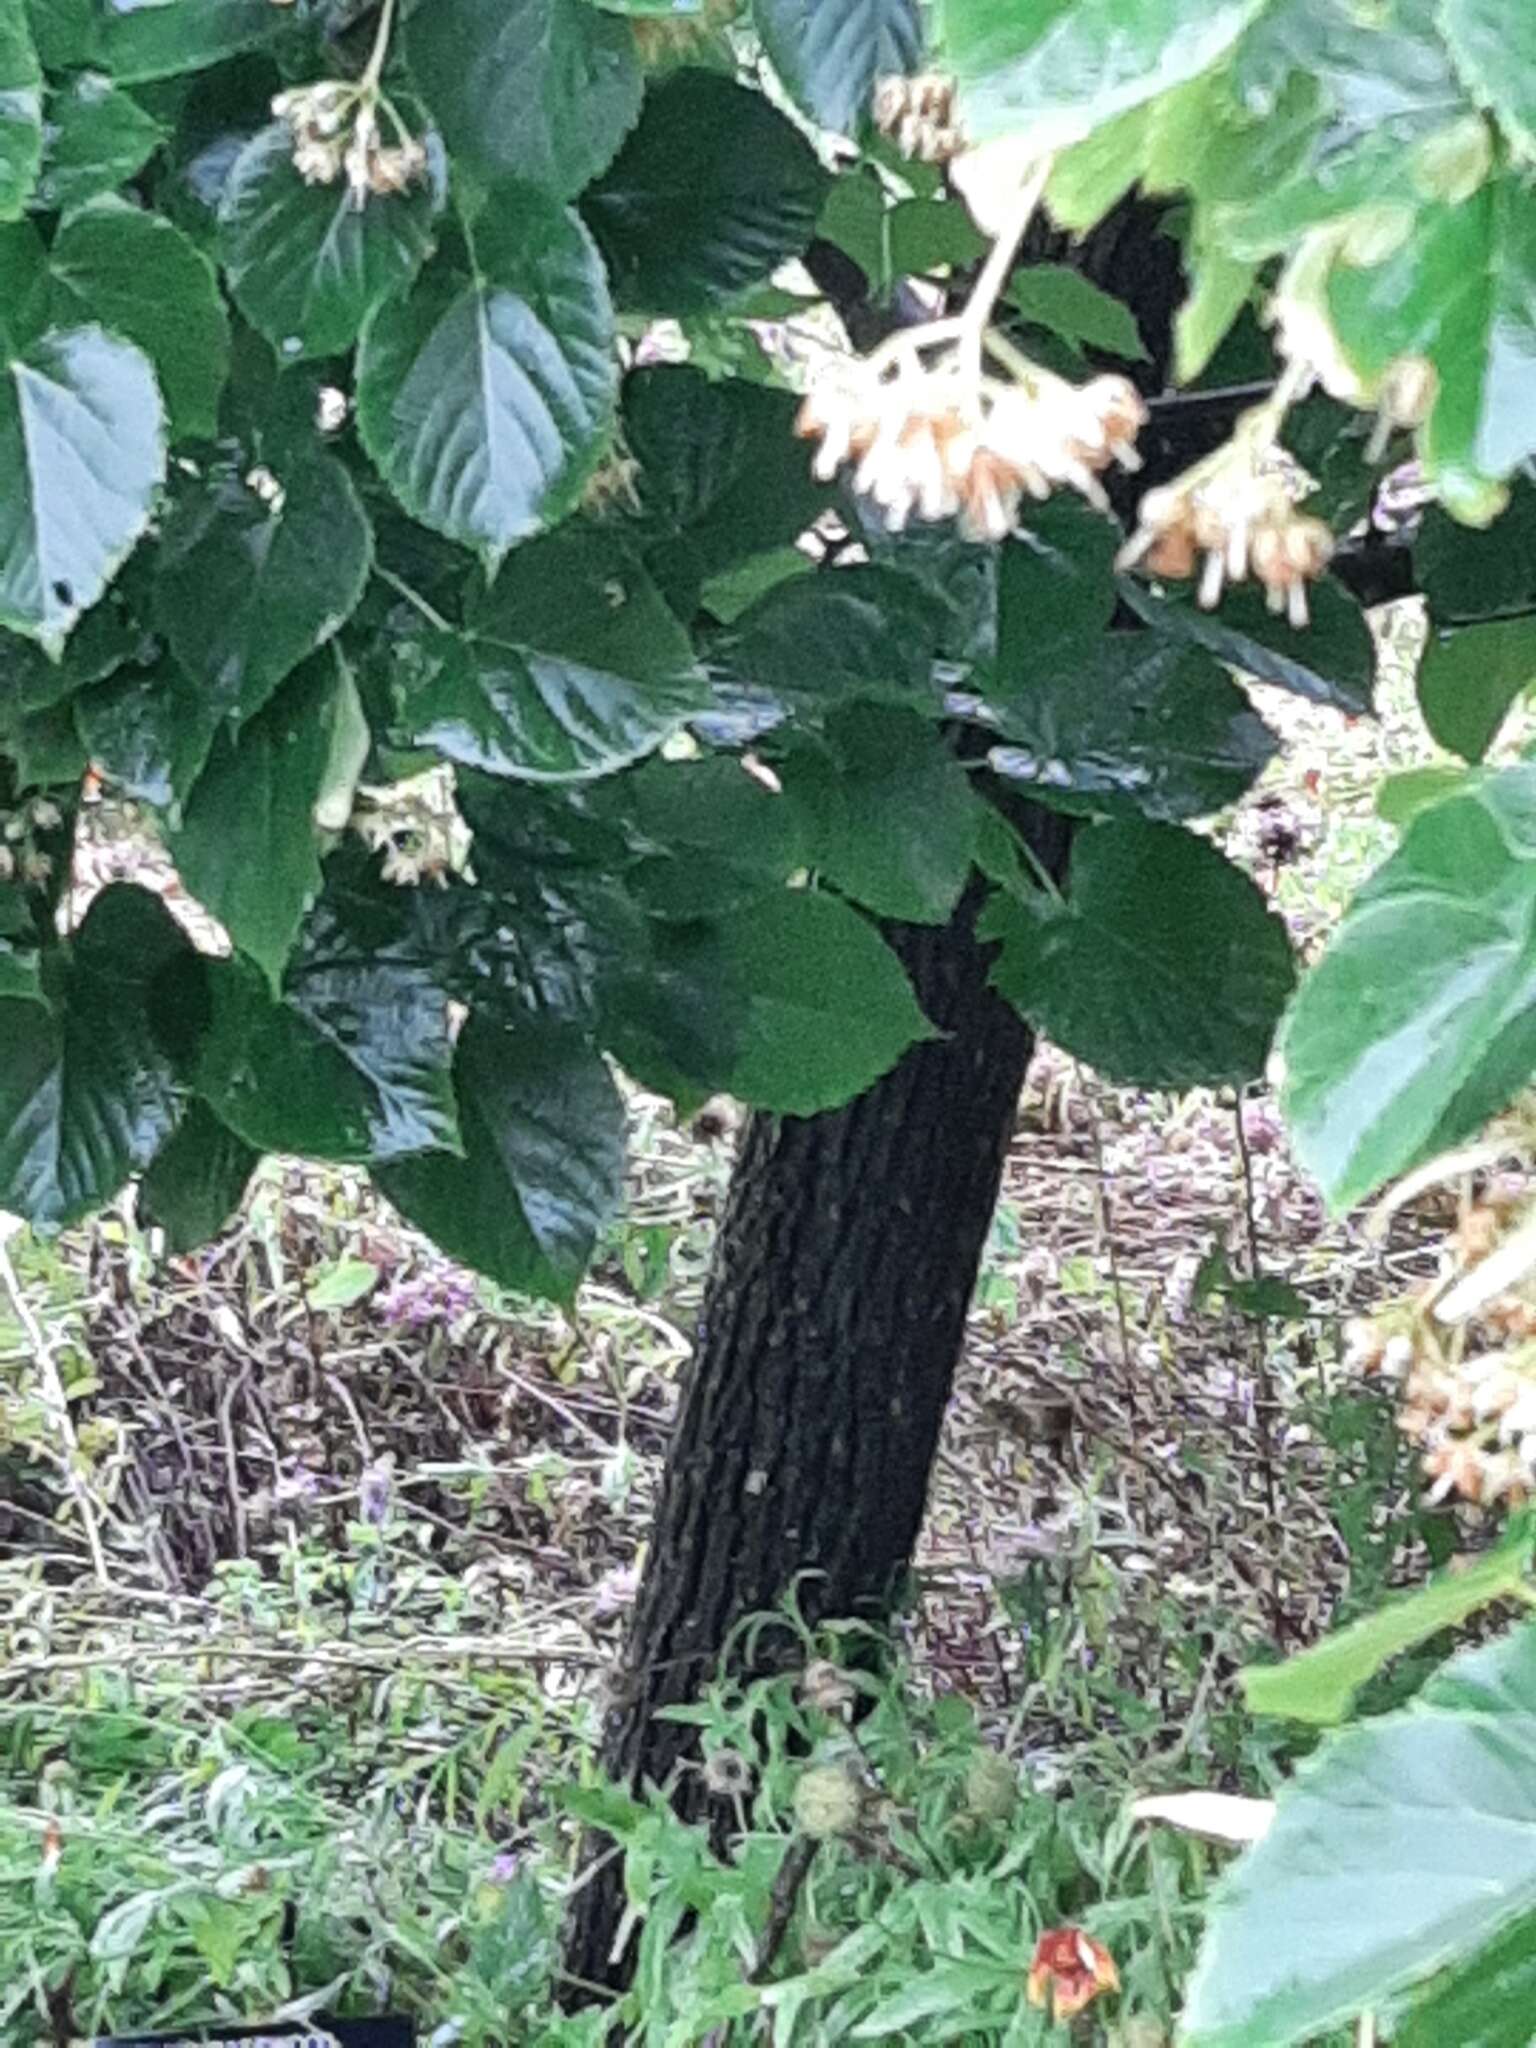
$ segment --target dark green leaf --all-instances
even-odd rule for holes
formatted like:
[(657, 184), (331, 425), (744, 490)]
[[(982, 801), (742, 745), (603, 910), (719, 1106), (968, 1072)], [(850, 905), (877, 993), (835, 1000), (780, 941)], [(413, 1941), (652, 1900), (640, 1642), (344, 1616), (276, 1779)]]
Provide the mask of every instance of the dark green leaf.
[(1393, 2036), (1398, 2048), (1506, 2048), (1530, 2048), (1532, 2011), (1536, 2008), (1536, 1916), (1525, 1915), (1459, 1967), (1449, 1969), (1407, 2013)]
[(11, 714), (47, 710), (87, 686), (113, 674), (136, 654), (143, 636), (111, 592), (77, 624), (62, 655), (55, 661), (33, 641), (0, 630), (0, 724)]
[(240, 476), (217, 472), (187, 489), (167, 526), (158, 561), (155, 600), (156, 622), (186, 674), (218, 709), (239, 721), (257, 713), (286, 675), (341, 628), (361, 597), (371, 562), (371, 534), (355, 489), (338, 461), (324, 453), (303, 453), (282, 471), (279, 496), (260, 496)]
[(78, 695), (73, 702), (75, 725), (87, 756), (115, 789), (128, 798), (170, 811), (186, 797), (206, 760), (219, 722), (217, 706), (167, 661), (154, 671), (132, 669)]
[(46, 250), (36, 228), (28, 222), (0, 222), (0, 351), (18, 354), (38, 339), (47, 325), (49, 293)]
[(577, 1030), (529, 1016), (507, 1025), (477, 1011), (460, 1034), (453, 1063), (465, 1157), (430, 1156), (394, 1166), (377, 1176), (389, 1199), (451, 1255), (519, 1291), (571, 1302), (599, 1233), (619, 1205), (624, 1155), (624, 1110), (606, 1066)]
[(98, 4), (98, 0), (30, 0), (33, 25), (48, 68), (95, 67), (126, 83), (165, 78), (196, 70), (275, 39), (289, 24), (290, 12), (268, 0), (150, 0), (150, 4)]
[(1470, 530), (1436, 506), (1428, 510), (1413, 549), (1414, 579), (1428, 601), (1433, 618), (1441, 625), (1475, 621), (1490, 614), (1525, 606), (1536, 598), (1536, 485), (1518, 478), (1512, 489), (1509, 505), (1486, 532)]
[(639, 112), (642, 80), (630, 26), (579, 0), (419, 0), (406, 18), (406, 47), (411, 70), (453, 156), (490, 181), (520, 179), (561, 200), (574, 196), (608, 164)]
[(752, 14), (768, 56), (794, 100), (819, 126), (839, 134), (856, 136), (869, 122), (874, 85), (879, 78), (916, 70), (924, 42), (917, 0), (843, 0), (832, 6), (821, 0), (752, 0)]
[(1054, 1043), (1118, 1084), (1171, 1089), (1243, 1083), (1262, 1075), (1272, 1036), (1292, 987), (1294, 971), (1285, 929), (1253, 883), (1206, 841), (1168, 825), (1116, 821), (1092, 825), (1075, 838), (1068, 900), (993, 898), (980, 929), (1003, 943), (992, 981)]
[(803, 823), (797, 807), (764, 787), (734, 758), (723, 756), (695, 761), (652, 761), (624, 780), (600, 785), (596, 795), (620, 819), (640, 856), (628, 883), (654, 915), (689, 919), (730, 915), (783, 882), (807, 859)]
[(1516, 697), (1536, 678), (1536, 616), (1493, 621), (1430, 636), (1418, 674), (1419, 704), (1430, 732), (1439, 743), (1469, 762), (1480, 761), (1497, 733)]
[(936, 1035), (918, 1005), (900, 962), (864, 917), (830, 895), (790, 889), (766, 897), (728, 927), (723, 937), (733, 976), (748, 1001), (743, 1038), (730, 1078), (730, 1091), (754, 1107), (806, 1117), (842, 1104), (888, 1071), (910, 1044)]
[(1059, 655), (1048, 649), (1037, 671), (1027, 643), (1011, 642), (1003, 654), (1007, 667), (986, 701), (985, 721), (1002, 739), (988, 754), (993, 768), (1053, 807), (1092, 814), (1138, 814), (1167, 822), (1215, 812), (1249, 788), (1276, 750), (1276, 740), (1244, 695), (1207, 652), (1141, 632), (1102, 634), (1091, 652)]
[(0, 623), (31, 634), (51, 649), (60, 646), (83, 610), (93, 605), (143, 529), (165, 467), (164, 414), (151, 365), (135, 346), (91, 326), (51, 332), (5, 362), (0, 392)]
[(675, 608), (691, 616), (700, 583), (719, 571), (798, 538), (831, 502), (832, 488), (813, 479), (804, 444), (792, 436), (798, 402), (792, 394), (733, 380), (713, 384), (695, 367), (653, 366), (629, 375), (623, 389), (624, 437), (639, 470), (638, 485), (644, 516), (660, 535), (647, 555), (648, 565)]
[(934, 201), (915, 198), (901, 201), (878, 219), (877, 230), (885, 242), (887, 254), (882, 254), (871, 268), (871, 275), (910, 276), (974, 263), (986, 255), (989, 241), (976, 229), (965, 206), (957, 199)]
[(998, 551), (997, 642), (1003, 659), (1034, 669), (1037, 664), (1095, 653), (1116, 607), (1112, 572), (1121, 537), (1117, 526), (1078, 500), (1062, 495), (1042, 506), (1030, 508), (1028, 524)]
[(1360, 607), (1330, 580), (1318, 584), (1310, 594), (1311, 622), (1299, 631), (1269, 612), (1261, 596), (1248, 585), (1224, 592), (1220, 612), (1205, 612), (1191, 599), (1159, 598), (1127, 576), (1117, 586), (1126, 603), (1159, 634), (1185, 640), (1207, 649), (1257, 681), (1269, 683), (1307, 699), (1354, 713), (1370, 710), (1375, 674), (1375, 654), (1369, 628)]
[(408, 295), (379, 307), (364, 332), (358, 355), (358, 429), (368, 453), (405, 508), (426, 525), (468, 545), (497, 554), (572, 509), (606, 448), (614, 399), (613, 324), (602, 264), (577, 218), (531, 191), (506, 199), (477, 225), (472, 273), (440, 258), (423, 273)]
[[(630, 949), (603, 983), (601, 1010), (602, 1041), (624, 1069), (644, 1086), (670, 1097), (685, 1114), (728, 1086), (748, 1025), (748, 1003), (734, 972), (723, 927), (703, 922), (651, 923), (643, 950)], [(722, 864), (711, 863), (703, 892), (723, 874)]]
[(137, 172), (165, 138), (165, 129), (133, 97), (99, 74), (87, 72), (54, 89), (47, 97), (43, 163), (33, 203), (44, 210), (65, 211), (114, 190)]
[(1457, 69), (1474, 102), (1492, 112), (1521, 153), (1528, 158), (1536, 154), (1536, 13), (1524, 8), (1510, 8), (1500, 0), (1441, 0), (1436, 16)]
[(275, 991), (304, 917), (320, 888), (317, 811), (350, 678), (324, 654), (292, 676), (271, 701), (235, 735), (218, 736), (169, 839), (182, 882), (228, 932), (236, 947), (262, 967)]
[(96, 898), (66, 959), (58, 995), (51, 1001), (0, 1000), (0, 1205), (38, 1224), (57, 1225), (78, 1218), (115, 1194), (134, 1169), (146, 1165), (175, 1122), (177, 1099), (171, 1068), (150, 1032), (149, 1005), (155, 977), (188, 950), (188, 943), (157, 897), (137, 887), (115, 883)]
[(1336, 1208), (1343, 1208), (1434, 1150), (1466, 1138), (1525, 1085), (1536, 1066), (1536, 946), (1529, 913), (1536, 872), (1536, 767), (1523, 766), (1468, 779), (1462, 790), (1414, 816), (1396, 853), (1361, 887), (1324, 955), (1303, 983), (1283, 1034), (1287, 1109), (1299, 1155)]
[(583, 210), (602, 248), (620, 305), (673, 313), (705, 308), (767, 278), (785, 259), (801, 254), (811, 238), (830, 182), (809, 144), (763, 96), (715, 73), (689, 69), (670, 76), (650, 90), (640, 123), (605, 176), (586, 194)]
[(43, 152), (42, 73), (29, 26), (24, 0), (0, 0), (0, 220), (18, 219), (35, 187)]
[(300, 177), (292, 161), (292, 136), (286, 123), (276, 123), (255, 136), (235, 160), (223, 188), (219, 206), (221, 251), (232, 293), (242, 312), (278, 349), (284, 360), (338, 354), (351, 346), (374, 307), (405, 288), (432, 249), (434, 218), (442, 201), (439, 177), (418, 181), (407, 193), (370, 197), (366, 205), (357, 207), (346, 184), (312, 184)]
[(1088, 135), (1102, 124), (1216, 63), (1260, 10), (1265, 0), (1079, 0), (1064, 8), (1060, 0), (946, 0), (943, 16), (943, 55), (959, 81), (962, 122), (971, 140), (1026, 130), (1043, 155)]
[(642, 569), (616, 541), (601, 533), (559, 533), (518, 551), (505, 564), (495, 584), (471, 605), (464, 634), (426, 633), (396, 642), (395, 654), (404, 721), (414, 738), (468, 767), (533, 781), (580, 779), (609, 772), (649, 753), (690, 713), (707, 704), (708, 690), (694, 672), (690, 642)]
[(94, 320), (135, 342), (153, 362), (174, 437), (209, 437), (216, 431), (218, 399), (227, 373), (229, 349), (228, 325), (214, 271), (189, 238), (167, 220), (114, 197), (101, 197), (64, 221), (51, 252), (57, 316), (62, 324)]
[(825, 745), (800, 747), (791, 756), (785, 775), (785, 798), (804, 818), (811, 862), (824, 878), (876, 915), (918, 923), (943, 923), (953, 912), (970, 873), (981, 813), (969, 779), (936, 726), (912, 712), (869, 704), (848, 706), (827, 720)]
[(941, 698), (932, 673), (943, 626), (942, 608), (920, 583), (883, 567), (863, 564), (779, 583), (743, 613), (732, 628), (709, 644), (710, 666), (737, 681), (827, 706), (857, 696), (883, 697), (938, 710)]
[(175, 1255), (191, 1251), (218, 1234), (239, 1206), (246, 1186), (260, 1155), (227, 1129), (204, 1103), (194, 1099), (150, 1163), (140, 1185), (138, 1201), (141, 1219), (164, 1230), (167, 1250)]
[(257, 968), (243, 961), (219, 962), (210, 968), (211, 1021), (198, 1049), (195, 1085), (219, 1117), (259, 1152), (283, 1151), (343, 1162), (383, 1164), (433, 1148), (458, 1149), (459, 1141), (451, 1080), (447, 997), (430, 972), (400, 947), (361, 949), (319, 914), (312, 918), (282, 1001), (273, 1001)]
[(1061, 263), (1032, 263), (1016, 271), (1008, 289), (1008, 299), (1029, 322), (1046, 328), (1074, 346), (1107, 352), (1134, 362), (1148, 359), (1135, 317), (1127, 306), (1077, 271)]
[[(1470, 1955), (1536, 1909), (1536, 1629), (1527, 1624), (1494, 1644), (1461, 1654), (1442, 1669), (1406, 1710), (1374, 1718), (1331, 1739), (1281, 1797), (1274, 1824), (1223, 1885), (1184, 2009), (1184, 2033), (1192, 2048), (1277, 2048), (1315, 2038), (1365, 2008), (1378, 2008), (1449, 1961)], [(1460, 2035), (1433, 2036), (1448, 2048)]]
[(1495, 1550), (1469, 1564), (1437, 1576), (1430, 1584), (1392, 1599), (1372, 1613), (1278, 1665), (1248, 1667), (1242, 1680), (1247, 1704), (1251, 1712), (1283, 1715), (1313, 1723), (1335, 1723), (1346, 1719), (1358, 1690), (1394, 1656), (1463, 1621), (1490, 1603), (1514, 1597), (1526, 1586), (1531, 1544), (1531, 1528), (1523, 1526)]

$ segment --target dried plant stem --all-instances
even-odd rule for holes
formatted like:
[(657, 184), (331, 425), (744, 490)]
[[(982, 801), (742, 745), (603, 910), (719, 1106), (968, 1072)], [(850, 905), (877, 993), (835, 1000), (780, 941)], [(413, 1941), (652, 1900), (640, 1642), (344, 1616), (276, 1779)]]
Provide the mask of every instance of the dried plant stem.
[(5, 1227), (0, 1223), (0, 1279), (41, 1380), (44, 1398), (64, 1449), (57, 1459), (77, 1506), (98, 1583), (105, 1587), (111, 1586), (95, 1503), (85, 1478), (83, 1459), (65, 1388), (50, 1339), (27, 1300), (8, 1252)]

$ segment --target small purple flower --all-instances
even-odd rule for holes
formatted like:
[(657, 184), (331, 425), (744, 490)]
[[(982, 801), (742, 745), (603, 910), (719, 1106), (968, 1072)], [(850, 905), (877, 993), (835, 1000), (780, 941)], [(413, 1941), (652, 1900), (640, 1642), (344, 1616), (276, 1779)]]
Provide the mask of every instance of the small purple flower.
[(515, 1881), (521, 1871), (521, 1860), (515, 1853), (502, 1852), (493, 1858), (487, 1874), (490, 1882), (502, 1885), (508, 1885)]
[(380, 1307), (384, 1322), (391, 1327), (421, 1328), (439, 1322), (449, 1322), (473, 1307), (475, 1299), (473, 1283), (464, 1275), (448, 1268), (407, 1277), (395, 1282), (381, 1300)]

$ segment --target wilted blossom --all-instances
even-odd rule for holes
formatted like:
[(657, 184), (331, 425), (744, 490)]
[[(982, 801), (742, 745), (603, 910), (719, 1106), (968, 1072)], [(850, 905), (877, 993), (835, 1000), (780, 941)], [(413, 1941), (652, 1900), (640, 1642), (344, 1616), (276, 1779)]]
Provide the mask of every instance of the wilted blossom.
[(390, 1327), (420, 1328), (435, 1323), (450, 1321), (474, 1307), (475, 1295), (472, 1282), (463, 1274), (450, 1270), (440, 1269), (403, 1278), (395, 1282), (383, 1297), (380, 1306), (383, 1320)]
[(1102, 1992), (1119, 1990), (1119, 1976), (1113, 1958), (1102, 1944), (1075, 1926), (1065, 1926), (1044, 1931), (1037, 1942), (1027, 1983), (1029, 2003), (1042, 2008), (1049, 2002), (1053, 2022), (1067, 2021), (1083, 2010)]
[(597, 1582), (593, 1592), (593, 1617), (600, 1620), (612, 1619), (631, 1605), (638, 1589), (639, 1573), (636, 1566), (624, 1566), (610, 1570)]

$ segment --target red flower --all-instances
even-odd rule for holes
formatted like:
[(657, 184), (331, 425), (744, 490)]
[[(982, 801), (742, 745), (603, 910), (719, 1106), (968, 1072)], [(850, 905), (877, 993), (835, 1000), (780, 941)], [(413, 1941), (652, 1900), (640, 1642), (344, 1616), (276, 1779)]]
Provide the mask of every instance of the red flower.
[(1037, 1942), (1027, 1984), (1027, 1996), (1032, 2005), (1043, 2008), (1049, 1999), (1053, 2022), (1064, 2022), (1084, 2010), (1101, 1992), (1119, 1990), (1119, 1976), (1113, 1959), (1105, 1947), (1076, 1926), (1047, 1929)]

